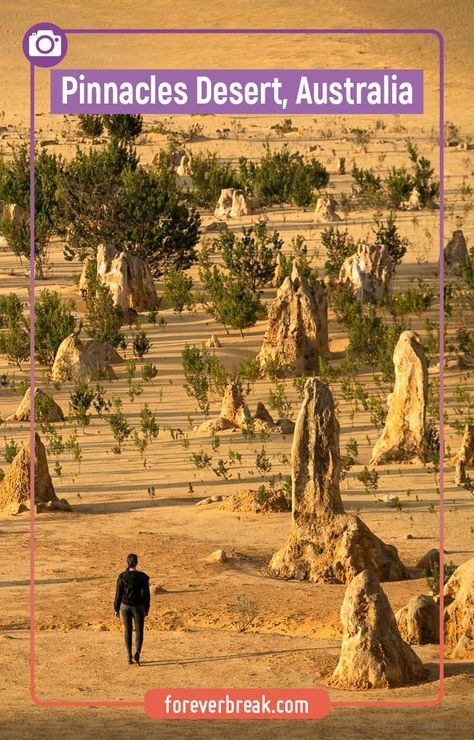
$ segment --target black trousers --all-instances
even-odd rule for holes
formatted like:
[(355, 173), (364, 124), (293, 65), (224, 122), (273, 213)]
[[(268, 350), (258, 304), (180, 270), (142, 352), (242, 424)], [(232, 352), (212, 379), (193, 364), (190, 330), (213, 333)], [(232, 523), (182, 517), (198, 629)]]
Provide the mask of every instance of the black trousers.
[(135, 627), (135, 652), (140, 654), (143, 642), (144, 622), (145, 614), (143, 605), (133, 606), (127, 605), (122, 603), (120, 609), (121, 614), (124, 626), (124, 639), (128, 654), (130, 657), (132, 654), (132, 628)]

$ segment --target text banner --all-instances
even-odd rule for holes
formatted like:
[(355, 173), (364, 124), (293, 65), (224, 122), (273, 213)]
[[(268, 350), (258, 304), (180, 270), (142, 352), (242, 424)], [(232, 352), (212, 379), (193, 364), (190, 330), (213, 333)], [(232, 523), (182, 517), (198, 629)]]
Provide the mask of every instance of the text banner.
[(51, 73), (51, 112), (57, 114), (141, 113), (146, 114), (314, 114), (319, 113), (342, 114), (423, 114), (423, 70), (97, 70), (75, 70), (53, 69)]

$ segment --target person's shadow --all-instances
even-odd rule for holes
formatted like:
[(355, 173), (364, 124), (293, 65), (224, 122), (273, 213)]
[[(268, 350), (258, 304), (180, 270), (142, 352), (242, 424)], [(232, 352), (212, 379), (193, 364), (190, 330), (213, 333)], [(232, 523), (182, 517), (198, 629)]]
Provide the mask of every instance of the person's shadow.
[(172, 659), (164, 660), (141, 660), (141, 666), (147, 666), (188, 665), (197, 664), (227, 660), (248, 658), (287, 654), (302, 652), (313, 652), (317, 650), (326, 650), (328, 645), (318, 647), (298, 648), (279, 650), (272, 650), (231, 654), (226, 654), (193, 658)]

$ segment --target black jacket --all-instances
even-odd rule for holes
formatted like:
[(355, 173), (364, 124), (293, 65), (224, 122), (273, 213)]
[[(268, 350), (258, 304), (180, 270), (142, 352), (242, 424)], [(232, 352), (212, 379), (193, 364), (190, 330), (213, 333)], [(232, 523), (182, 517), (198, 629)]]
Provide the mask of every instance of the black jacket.
[(126, 605), (135, 606), (144, 605), (145, 614), (149, 612), (150, 600), (149, 577), (145, 572), (130, 570), (126, 570), (120, 574), (117, 580), (114, 604), (114, 611), (118, 613), (121, 603)]

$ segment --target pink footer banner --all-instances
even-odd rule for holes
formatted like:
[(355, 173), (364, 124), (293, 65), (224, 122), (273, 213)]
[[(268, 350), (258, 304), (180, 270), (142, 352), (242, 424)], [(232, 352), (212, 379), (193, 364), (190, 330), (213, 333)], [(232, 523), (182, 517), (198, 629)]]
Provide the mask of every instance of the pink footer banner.
[(228, 689), (156, 688), (148, 691), (145, 696), (145, 712), (151, 719), (219, 719), (286, 719), (290, 720), (301, 719), (321, 719), (328, 715), (330, 709), (329, 694), (323, 689), (293, 689), (289, 688), (247, 689)]

